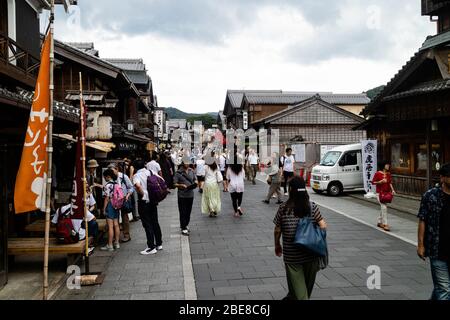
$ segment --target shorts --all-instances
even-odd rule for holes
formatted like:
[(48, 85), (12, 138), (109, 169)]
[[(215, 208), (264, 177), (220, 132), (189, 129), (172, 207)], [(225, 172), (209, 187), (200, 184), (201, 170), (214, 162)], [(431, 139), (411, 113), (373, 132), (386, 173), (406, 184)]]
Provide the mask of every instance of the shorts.
[(205, 180), (205, 176), (197, 176), (198, 183), (199, 182), (204, 182)]
[(119, 219), (120, 210), (113, 208), (113, 207), (110, 201), (106, 207), (105, 214), (106, 218), (112, 220)]

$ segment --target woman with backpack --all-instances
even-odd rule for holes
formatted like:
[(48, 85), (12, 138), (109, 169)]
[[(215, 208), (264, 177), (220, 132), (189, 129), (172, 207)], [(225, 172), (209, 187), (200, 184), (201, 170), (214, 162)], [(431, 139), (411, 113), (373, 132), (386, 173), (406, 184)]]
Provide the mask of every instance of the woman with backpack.
[(189, 236), (189, 225), (192, 209), (194, 197), (194, 190), (197, 186), (197, 181), (196, 176), (194, 170), (190, 168), (188, 163), (183, 162), (179, 165), (178, 170), (175, 174), (174, 179), (174, 187), (178, 189), (178, 204), (180, 223), (180, 227), (182, 235)]
[(211, 217), (216, 217), (221, 210), (221, 195), (220, 190), (218, 184), (223, 182), (223, 177), (221, 173), (215, 160), (215, 156), (213, 151), (210, 161), (213, 162), (205, 166), (205, 180), (204, 189), (202, 197), (202, 213), (207, 214)]
[[(274, 235), (275, 245), (275, 254), (279, 257), (283, 256), (285, 265), (289, 292), (285, 300), (308, 300), (311, 296), (315, 281), (317, 272), (321, 269), (325, 268), (327, 264), (327, 257), (321, 257), (316, 255), (310, 251), (294, 243), (295, 238), (299, 221), (304, 217), (311, 216), (321, 229), (326, 229), (327, 225), (320, 213), (318, 206), (314, 203), (310, 201), (309, 196), (306, 190), (306, 184), (303, 178), (296, 177), (289, 181), (289, 197), (288, 201), (280, 205), (279, 209), (273, 221), (275, 225)], [(280, 244), (281, 236), (283, 240), (283, 245)]]
[(116, 183), (117, 177), (112, 169), (108, 169), (103, 173), (106, 183), (103, 188), (104, 196), (104, 203), (103, 210), (105, 213), (106, 218), (108, 227), (108, 241), (107, 245), (101, 248), (102, 251), (113, 251), (120, 248), (119, 240), (120, 238), (120, 233), (119, 218), (120, 210), (118, 209), (120, 200), (120, 192), (123, 196), (122, 186), (120, 184)]

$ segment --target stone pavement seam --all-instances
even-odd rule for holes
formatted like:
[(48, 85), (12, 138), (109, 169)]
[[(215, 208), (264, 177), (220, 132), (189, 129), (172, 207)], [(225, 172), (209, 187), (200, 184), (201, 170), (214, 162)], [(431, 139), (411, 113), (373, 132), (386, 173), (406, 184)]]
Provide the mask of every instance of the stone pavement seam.
[(194, 275), (191, 256), (190, 246), (188, 237), (185, 236), (180, 238), (182, 251), (182, 262), (184, 282), (185, 300), (197, 300), (196, 288), (195, 284)]

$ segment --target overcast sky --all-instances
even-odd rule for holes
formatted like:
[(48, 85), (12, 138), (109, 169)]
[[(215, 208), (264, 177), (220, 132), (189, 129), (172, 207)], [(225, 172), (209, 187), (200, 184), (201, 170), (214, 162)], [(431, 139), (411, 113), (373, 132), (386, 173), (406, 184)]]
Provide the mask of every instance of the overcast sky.
[(159, 107), (176, 107), (187, 112), (216, 112), (223, 108), (227, 89), (270, 89), (290, 91), (330, 91), (336, 93), (359, 93), (388, 82), (419, 48), (427, 36), (435, 34), (436, 27), (428, 18), (420, 15), (420, 0), (276, 0), (126, 0), (78, 0), (79, 6), (72, 8), (68, 15), (60, 7), (57, 11), (56, 38), (63, 41), (94, 42), (102, 58), (143, 58), (154, 85), (154, 92), (158, 97)]

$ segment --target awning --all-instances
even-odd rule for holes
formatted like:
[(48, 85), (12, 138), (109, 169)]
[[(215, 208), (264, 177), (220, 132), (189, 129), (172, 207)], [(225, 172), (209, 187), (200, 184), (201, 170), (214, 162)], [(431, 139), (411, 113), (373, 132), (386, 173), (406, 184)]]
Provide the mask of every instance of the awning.
[[(113, 143), (100, 141), (95, 140), (97, 141), (92, 141), (86, 142), (86, 146), (103, 152), (108, 153), (112, 151), (117, 146)], [(78, 141), (70, 135), (68, 134), (53, 134), (53, 136), (62, 139), (68, 140), (74, 142)]]
[(126, 132), (124, 134), (123, 132), (123, 137), (133, 141), (141, 142), (145, 142), (146, 143), (151, 142), (151, 139), (147, 137), (142, 135), (134, 134)]

